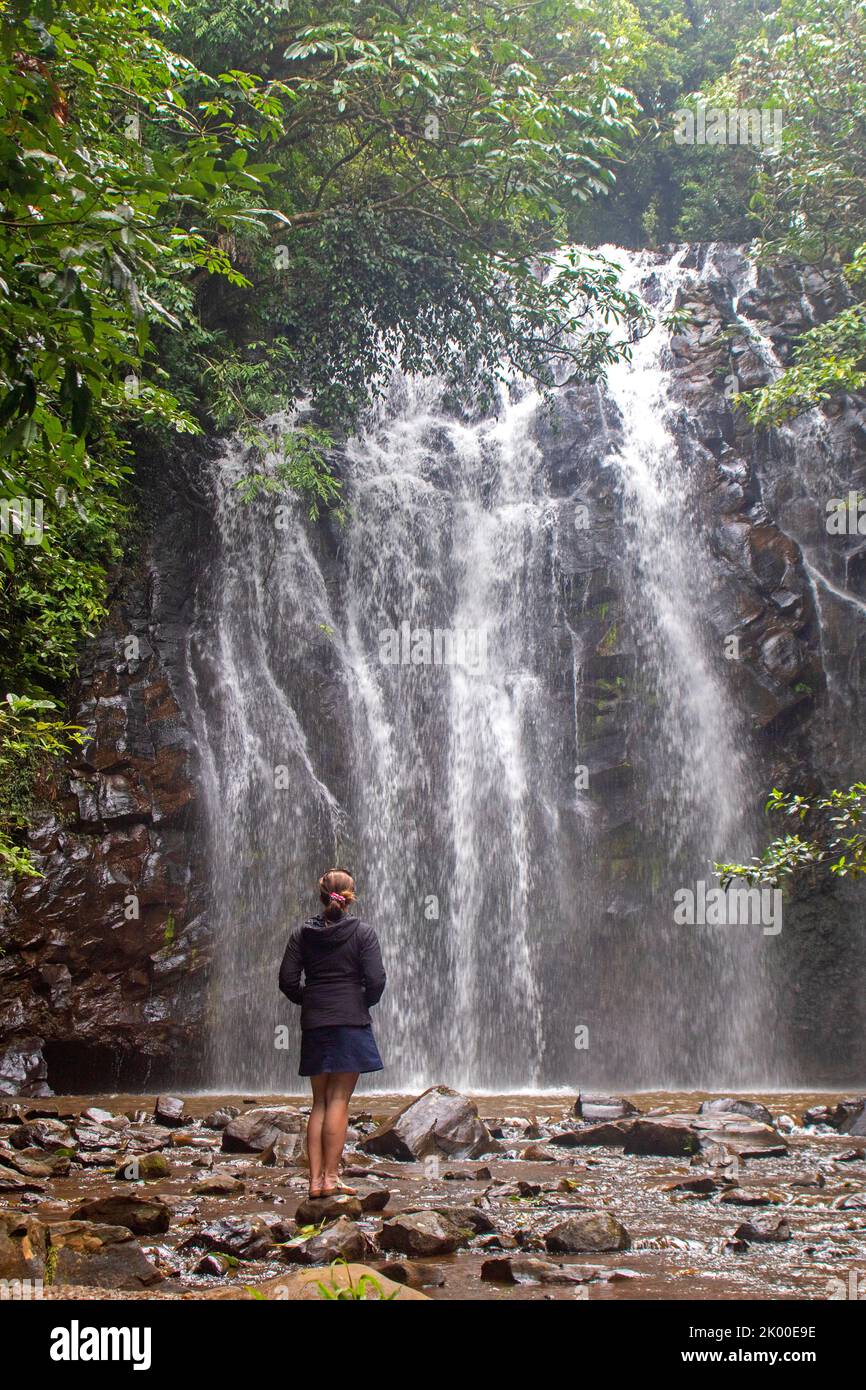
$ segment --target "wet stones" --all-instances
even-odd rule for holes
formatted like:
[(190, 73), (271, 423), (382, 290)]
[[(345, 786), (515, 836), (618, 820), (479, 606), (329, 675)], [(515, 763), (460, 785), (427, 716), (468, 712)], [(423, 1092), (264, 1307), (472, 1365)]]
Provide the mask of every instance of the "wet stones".
[(222, 1148), (224, 1152), (243, 1152), (260, 1153), (276, 1142), (283, 1135), (300, 1133), (301, 1117), (298, 1111), (289, 1107), (277, 1108), (256, 1108), (232, 1119), (222, 1130)]
[(348, 1218), (341, 1216), (319, 1233), (299, 1243), (295, 1242), (281, 1247), (280, 1257), (287, 1262), (312, 1265), (329, 1264), (338, 1259), (349, 1262), (365, 1260), (375, 1253), (373, 1244), (363, 1231)]
[(0, 1210), (0, 1278), (9, 1279), (42, 1278), (44, 1270), (47, 1248), (47, 1232), (42, 1223), (35, 1218), (16, 1211)]
[(607, 1211), (573, 1215), (548, 1231), (544, 1238), (545, 1248), (552, 1253), (578, 1253), (612, 1251), (627, 1249), (631, 1243), (629, 1233), (614, 1215)]
[(383, 1250), (392, 1250), (409, 1255), (428, 1256), (452, 1254), (466, 1238), (463, 1231), (448, 1218), (433, 1210), (398, 1215), (383, 1223), (379, 1238), (379, 1244)]
[(267, 1225), (259, 1216), (229, 1216), (205, 1224), (181, 1244), (180, 1250), (191, 1250), (202, 1249), (208, 1252), (220, 1253), (247, 1261), (266, 1258), (275, 1243)]
[(419, 1097), (411, 1101), (358, 1145), (361, 1151), (408, 1162), (435, 1153), (450, 1157), (473, 1158), (496, 1151), (500, 1147), (480, 1118), (475, 1104), (466, 1097), (446, 1086), (431, 1087)]
[(194, 1183), (191, 1190), (198, 1195), (209, 1195), (226, 1196), (241, 1195), (245, 1190), (245, 1183), (227, 1170), (223, 1169), (216, 1169), (206, 1177)]
[(55, 1286), (67, 1284), (120, 1289), (147, 1289), (162, 1281), (163, 1275), (147, 1258), (128, 1226), (97, 1223), (81, 1220), (68, 1221), (48, 1226), (52, 1269), (52, 1282)]
[(747, 1244), (756, 1243), (768, 1243), (788, 1241), (791, 1237), (790, 1226), (786, 1218), (773, 1215), (761, 1217), (754, 1217), (738, 1226), (734, 1233), (734, 1240), (743, 1241)]
[(771, 1112), (764, 1106), (758, 1103), (734, 1097), (723, 1097), (702, 1102), (699, 1108), (699, 1115), (736, 1114), (745, 1116), (767, 1126), (773, 1126), (773, 1118)]
[(357, 1219), (362, 1215), (362, 1204), (357, 1196), (338, 1193), (328, 1197), (306, 1199), (299, 1205), (295, 1214), (295, 1219), (299, 1227), (316, 1225), (324, 1221), (333, 1221), (344, 1218)]
[(138, 1235), (159, 1235), (169, 1230), (171, 1214), (167, 1205), (159, 1200), (140, 1196), (132, 1193), (122, 1193), (115, 1195), (109, 1195), (83, 1202), (73, 1214), (72, 1220), (123, 1226)]
[(572, 1129), (552, 1134), (548, 1142), (552, 1145), (561, 1148), (591, 1147), (596, 1146), (622, 1148), (625, 1144), (631, 1129), (631, 1124), (612, 1122), (592, 1125), (581, 1129)]
[(10, 1142), (17, 1150), (33, 1147), (50, 1152), (65, 1149), (74, 1150), (75, 1142), (71, 1131), (61, 1120), (44, 1118), (26, 1122), (14, 1130), (10, 1138)]
[(154, 1113), (154, 1122), (170, 1127), (180, 1126), (184, 1121), (184, 1100), (164, 1095), (157, 1098)]
[(620, 1120), (639, 1113), (638, 1108), (629, 1101), (621, 1097), (586, 1093), (579, 1093), (574, 1105), (574, 1115), (591, 1123)]
[(483, 1281), (507, 1284), (579, 1284), (591, 1282), (599, 1271), (583, 1269), (577, 1266), (568, 1266), (531, 1256), (508, 1256), (484, 1261), (479, 1275)]
[(676, 1118), (639, 1119), (630, 1126), (624, 1144), (625, 1154), (668, 1156), (689, 1156), (700, 1150), (700, 1141), (694, 1129), (688, 1122)]
[(116, 1179), (130, 1181), (153, 1181), (170, 1177), (172, 1170), (168, 1161), (163, 1154), (155, 1151), (132, 1156), (123, 1162), (114, 1175)]

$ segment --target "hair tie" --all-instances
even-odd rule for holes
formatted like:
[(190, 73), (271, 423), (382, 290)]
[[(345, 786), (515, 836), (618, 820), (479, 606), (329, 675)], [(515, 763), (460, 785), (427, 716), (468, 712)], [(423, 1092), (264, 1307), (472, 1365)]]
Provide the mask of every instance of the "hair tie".
[(329, 895), (331, 901), (336, 902), (345, 907), (346, 898), (343, 895), (332, 891)]

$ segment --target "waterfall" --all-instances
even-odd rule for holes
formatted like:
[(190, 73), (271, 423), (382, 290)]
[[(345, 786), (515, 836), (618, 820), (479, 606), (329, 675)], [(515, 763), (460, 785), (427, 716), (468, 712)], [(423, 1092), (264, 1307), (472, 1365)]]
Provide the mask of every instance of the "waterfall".
[[(290, 926), (316, 911), (316, 877), (334, 863), (349, 868), (358, 881), (360, 910), (379, 930), (390, 980), (375, 1023), (387, 1070), (376, 1083), (407, 1090), (438, 1081), (475, 1090), (603, 1085), (652, 1086), (771, 1084), (776, 1078), (761, 1044), (772, 991), (760, 929), (674, 926), (673, 892), (711, 876), (712, 857), (755, 851), (750, 812), (760, 794), (721, 639), (710, 620), (716, 571), (700, 521), (700, 499), (672, 399), (665, 310), (688, 277), (681, 257), (610, 251), (659, 320), (601, 385), (569, 392), (594, 477), (617, 514), (614, 552), (624, 576), (621, 622), (610, 627), (610, 676), (601, 675), (586, 634), (609, 603), (590, 593), (575, 510), (587, 488), (556, 463), (560, 427), (528, 384), (503, 388), (497, 411), (482, 420), (453, 412), (440, 383), (396, 378), (386, 399), (342, 452), (347, 521), (310, 523), (300, 502), (269, 494), (244, 504), (236, 487), (250, 464), (240, 442), (228, 443), (212, 470), (214, 552), (198, 593), (187, 655), (202, 783), (217, 954), (210, 1017), (210, 1085), (240, 1091), (296, 1090), (296, 1052), (279, 1031), (295, 1012), (277, 995), (276, 972)], [(606, 686), (616, 687), (631, 714), (622, 766), (636, 787), (595, 785), (587, 702), (594, 691), (603, 732)], [(632, 817), (631, 849), (612, 850), (618, 826)], [(588, 760), (589, 786), (576, 775)]]

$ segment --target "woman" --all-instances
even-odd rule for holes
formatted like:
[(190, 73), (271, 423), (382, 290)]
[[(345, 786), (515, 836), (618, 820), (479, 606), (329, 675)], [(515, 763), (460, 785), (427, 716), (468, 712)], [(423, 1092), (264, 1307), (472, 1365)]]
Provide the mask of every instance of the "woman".
[(355, 900), (355, 883), (346, 870), (331, 869), (318, 881), (323, 913), (291, 931), (280, 971), (279, 989), (295, 1004), (301, 1005), (302, 1046), (299, 1073), (312, 1079), (313, 1102), (308, 1124), (307, 1137), (311, 1198), (328, 1197), (337, 1192), (354, 1194), (354, 1190), (340, 1182), (339, 1171), (348, 1122), (348, 1105), (360, 1073), (382, 1070), (383, 1064), (373, 1035), (369, 1008), (380, 1000), (386, 981), (378, 939), (372, 927), (346, 911)]

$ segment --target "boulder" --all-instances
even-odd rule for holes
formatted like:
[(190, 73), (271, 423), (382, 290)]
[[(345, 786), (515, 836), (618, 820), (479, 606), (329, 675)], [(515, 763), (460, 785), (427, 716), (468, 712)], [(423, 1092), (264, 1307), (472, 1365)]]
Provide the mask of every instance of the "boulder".
[(139, 1196), (133, 1193), (110, 1194), (83, 1202), (72, 1215), (72, 1220), (99, 1223), (111, 1226), (123, 1226), (136, 1235), (159, 1235), (169, 1230), (171, 1214), (167, 1205), (157, 1199)]
[(414, 1289), (425, 1287), (443, 1287), (446, 1281), (444, 1273), (438, 1266), (412, 1261), (389, 1260), (381, 1263), (377, 1267), (381, 1274), (394, 1281)]
[(183, 1251), (203, 1249), (208, 1252), (215, 1252), (233, 1256), (240, 1260), (256, 1260), (264, 1258), (271, 1252), (274, 1242), (267, 1224), (258, 1216), (230, 1216), (205, 1224), (184, 1241), (179, 1248)]
[(4, 1166), (10, 1168), (26, 1176), (38, 1179), (67, 1176), (71, 1166), (69, 1158), (61, 1152), (51, 1153), (37, 1149), (20, 1151), (3, 1149), (0, 1157)]
[(27, 1176), (15, 1170), (0, 1163), (0, 1193), (18, 1193), (33, 1192), (37, 1193), (45, 1191), (45, 1183), (35, 1178)]
[(125, 1160), (117, 1170), (115, 1174), (115, 1179), (130, 1181), (152, 1181), (170, 1177), (172, 1170), (166, 1158), (161, 1153), (151, 1152), (132, 1156)]
[(222, 1130), (235, 1118), (240, 1114), (238, 1107), (234, 1106), (226, 1106), (218, 1109), (210, 1113), (202, 1122), (204, 1127), (215, 1130)]
[[(47, 1097), (54, 1094), (47, 1083), (47, 1067), (42, 1051), (44, 1039), (37, 1037), (24, 1037), (16, 1039), (10, 1039), (0, 1046), (0, 1095), (39, 1097)], [(24, 1022), (23, 1010), (20, 1022)]]
[(386, 1189), (374, 1189), (360, 1196), (361, 1207), (364, 1214), (377, 1213), (385, 1209), (390, 1201), (390, 1192)]
[(700, 1140), (691, 1125), (679, 1118), (661, 1117), (653, 1119), (640, 1119), (632, 1122), (624, 1143), (625, 1154), (667, 1156), (688, 1156), (698, 1152), (701, 1146)]
[(342, 1218), (357, 1219), (362, 1215), (362, 1204), (358, 1196), (336, 1193), (328, 1197), (308, 1199), (299, 1204), (295, 1214), (296, 1224), (301, 1227), (319, 1224), (323, 1221), (334, 1221)]
[(118, 1118), (122, 1119), (124, 1123), (119, 1127), (126, 1127), (129, 1122), (126, 1116), (117, 1117), (111, 1112), (99, 1107), (94, 1106), (88, 1108), (81, 1112), (80, 1120), (97, 1125), (105, 1125), (111, 1123), (117, 1124)]
[(630, 1237), (623, 1225), (608, 1211), (574, 1214), (547, 1232), (544, 1239), (545, 1248), (552, 1253), (580, 1253), (622, 1250), (630, 1247)]
[(572, 1110), (576, 1116), (590, 1122), (595, 1123), (612, 1120), (619, 1120), (639, 1113), (638, 1108), (631, 1102), (621, 1097), (587, 1093), (579, 1093)]
[(162, 1095), (157, 1098), (154, 1111), (154, 1122), (169, 1127), (179, 1126), (185, 1122), (184, 1109), (184, 1101), (179, 1098)]
[(375, 1253), (372, 1243), (359, 1227), (345, 1217), (340, 1217), (321, 1232), (299, 1243), (283, 1246), (280, 1257), (288, 1262), (310, 1265), (330, 1264), (335, 1260), (362, 1261)]
[(701, 1115), (734, 1114), (740, 1114), (765, 1125), (773, 1127), (773, 1118), (771, 1113), (764, 1105), (735, 1097), (724, 1097), (702, 1102), (699, 1111)]
[(262, 1153), (283, 1134), (298, 1134), (301, 1127), (301, 1117), (298, 1111), (290, 1107), (272, 1108), (257, 1108), (230, 1120), (222, 1131), (222, 1149), (226, 1152), (243, 1152)]
[(42, 1223), (34, 1217), (15, 1211), (0, 1209), (0, 1279), (42, 1278), (44, 1272), (47, 1249), (47, 1232)]
[(440, 1154), (448, 1157), (473, 1158), (499, 1150), (500, 1146), (492, 1137), (471, 1100), (448, 1087), (440, 1085), (431, 1088), (405, 1106), (358, 1145), (365, 1152), (405, 1161), (422, 1158), (429, 1154)]
[(460, 1228), (439, 1212), (430, 1210), (411, 1213), (402, 1213), (383, 1223), (379, 1238), (380, 1247), (384, 1250), (394, 1250), (407, 1255), (428, 1256), (443, 1255), (453, 1253), (465, 1238)]
[(599, 1274), (597, 1270), (558, 1264), (554, 1262), (530, 1256), (505, 1256), (484, 1261), (481, 1267), (480, 1276), (483, 1281), (510, 1284), (577, 1284), (589, 1282)]
[(303, 1152), (304, 1141), (299, 1131), (285, 1134), (281, 1133), (260, 1152), (260, 1162), (266, 1166), (289, 1167), (299, 1160)]
[(562, 1148), (591, 1147), (597, 1146), (622, 1148), (625, 1144), (633, 1122), (606, 1122), (582, 1128), (561, 1131), (550, 1136), (549, 1144)]
[(53, 1269), (52, 1282), (55, 1287), (69, 1285), (131, 1290), (150, 1288), (162, 1280), (162, 1274), (147, 1258), (128, 1227), (73, 1220), (68, 1222), (51, 1224), (48, 1229)]
[(74, 1150), (75, 1144), (72, 1132), (61, 1120), (49, 1118), (43, 1118), (25, 1122), (13, 1131), (10, 1141), (15, 1148), (22, 1149), (33, 1147), (51, 1152), (62, 1149)]
[(498, 1228), (486, 1210), (474, 1204), (444, 1205), (434, 1209), (439, 1214), (461, 1229), (467, 1230), (476, 1235), (498, 1233)]
[(209, 1174), (192, 1185), (191, 1191), (195, 1194), (202, 1195), (241, 1195), (245, 1190), (244, 1182), (225, 1169), (215, 1169)]
[(780, 1217), (775, 1214), (763, 1217), (756, 1216), (738, 1226), (734, 1233), (734, 1239), (751, 1243), (758, 1242), (763, 1243), (788, 1241), (791, 1237), (791, 1231), (788, 1221), (784, 1216)]
[(866, 1099), (860, 1103), (859, 1112), (855, 1112), (845, 1119), (839, 1127), (841, 1133), (857, 1136), (866, 1136)]

